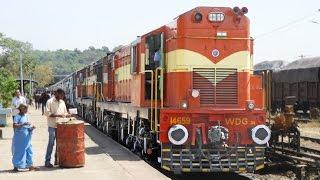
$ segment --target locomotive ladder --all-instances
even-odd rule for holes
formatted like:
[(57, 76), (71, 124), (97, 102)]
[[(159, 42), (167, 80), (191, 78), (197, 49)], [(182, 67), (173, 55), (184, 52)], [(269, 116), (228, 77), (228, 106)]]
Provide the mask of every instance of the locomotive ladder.
[(147, 74), (145, 73), (150, 73), (151, 75), (151, 91), (150, 106), (150, 122), (151, 130), (153, 131), (155, 130), (154, 126), (153, 117), (153, 110), (154, 112), (153, 103), (153, 97), (154, 87), (153, 89), (154, 85), (153, 86), (154, 79), (153, 81), (154, 77), (154, 72), (151, 70), (145, 70), (144, 73)]
[(162, 109), (163, 107), (163, 101), (164, 97), (163, 93), (164, 83), (164, 34), (162, 31), (161, 35), (161, 39), (160, 54), (160, 67), (157, 67), (155, 70), (155, 107), (155, 129), (157, 141), (159, 142), (159, 130), (160, 126), (158, 118), (159, 118), (158, 111), (158, 80), (160, 81), (159, 85), (160, 95), (160, 106), (159, 108)]

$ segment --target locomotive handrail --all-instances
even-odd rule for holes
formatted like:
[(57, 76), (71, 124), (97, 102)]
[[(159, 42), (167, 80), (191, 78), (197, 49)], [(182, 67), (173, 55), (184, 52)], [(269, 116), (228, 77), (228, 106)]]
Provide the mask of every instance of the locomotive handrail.
[(150, 116), (151, 114), (150, 122), (151, 130), (154, 131), (155, 129), (153, 126), (153, 90), (154, 92), (153, 88), (153, 84), (154, 74), (153, 70), (147, 70), (140, 72), (143, 73), (151, 73), (151, 92), (150, 107), (151, 111)]
[(158, 111), (157, 107), (158, 109), (158, 90), (157, 92), (158, 88), (158, 72), (160, 69), (160, 89), (161, 87), (160, 94), (160, 104), (162, 109), (163, 107), (163, 78), (162, 80), (163, 76), (163, 69), (162, 67), (158, 67), (157, 69), (156, 67), (155, 74), (155, 90), (156, 88), (155, 93), (155, 130), (157, 133), (158, 129), (158, 116), (157, 116)]
[(105, 101), (105, 99), (103, 95), (103, 89), (102, 91), (103, 87), (103, 84), (100, 82), (96, 82), (96, 84), (100, 84), (101, 85), (100, 88), (100, 95), (103, 101)]
[(206, 36), (208, 37), (204, 36), (179, 36), (175, 37), (171, 37), (165, 40), (168, 41), (172, 39), (180, 39), (184, 38), (197, 39), (207, 39), (222, 40), (252, 40), (252, 38), (236, 38), (220, 37), (212, 37)]

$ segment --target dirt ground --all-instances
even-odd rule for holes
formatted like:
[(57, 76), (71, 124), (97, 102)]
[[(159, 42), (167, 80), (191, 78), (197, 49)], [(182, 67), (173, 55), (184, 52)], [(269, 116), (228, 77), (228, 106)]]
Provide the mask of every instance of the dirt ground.
[(299, 123), (299, 128), (302, 136), (314, 137), (315, 138), (320, 138), (320, 119), (316, 119), (318, 120), (312, 120), (311, 122), (305, 123)]

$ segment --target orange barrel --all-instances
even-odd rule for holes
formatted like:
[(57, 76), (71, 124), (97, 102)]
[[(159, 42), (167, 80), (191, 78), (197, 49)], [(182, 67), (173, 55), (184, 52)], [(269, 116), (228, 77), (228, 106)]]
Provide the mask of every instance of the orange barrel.
[(57, 125), (57, 144), (58, 162), (60, 167), (80, 167), (84, 166), (85, 162), (85, 158), (84, 131), (84, 123), (83, 121), (75, 120), (69, 120), (71, 121), (63, 122), (58, 122)]

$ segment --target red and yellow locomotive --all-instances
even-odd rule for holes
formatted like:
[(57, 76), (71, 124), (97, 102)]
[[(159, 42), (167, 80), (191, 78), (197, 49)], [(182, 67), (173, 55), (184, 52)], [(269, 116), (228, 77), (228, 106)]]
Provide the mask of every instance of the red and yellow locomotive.
[(147, 158), (158, 159), (164, 169), (176, 172), (217, 172), (221, 171), (244, 172), (253, 172), (264, 167), (264, 152), (270, 136), (270, 130), (265, 124), (265, 115), (262, 83), (260, 77), (252, 74), (253, 57), (253, 41), (250, 36), (249, 25), (249, 19), (244, 15), (248, 12), (247, 8), (205, 7), (197, 7), (177, 17), (171, 23), (139, 37), (129, 45), (122, 47), (96, 62), (77, 72), (73, 76), (77, 82), (74, 86), (77, 97), (76, 101), (81, 115), (100, 129), (136, 152)]

